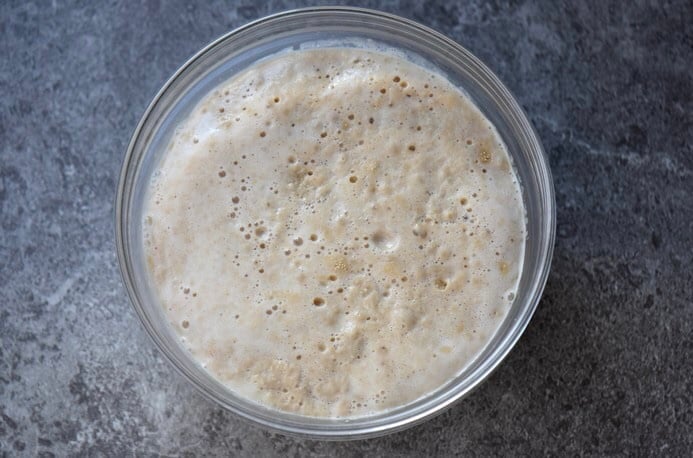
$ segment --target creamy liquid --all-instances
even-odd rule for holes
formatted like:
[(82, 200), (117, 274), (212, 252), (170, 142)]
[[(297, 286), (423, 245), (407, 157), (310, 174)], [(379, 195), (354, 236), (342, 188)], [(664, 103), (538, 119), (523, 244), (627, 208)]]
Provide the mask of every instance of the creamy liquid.
[(415, 401), (458, 375), (489, 342), (512, 304), (524, 255), (525, 219), (520, 190), (507, 153), (497, 133), (470, 101), (444, 78), (395, 55), (352, 49), (333, 48), (290, 52), (258, 64), (224, 82), (203, 99), (178, 128), (151, 183), (143, 221), (148, 269), (162, 305), (183, 343), (205, 369), (237, 394), (270, 407), (311, 416), (350, 417), (371, 414)]

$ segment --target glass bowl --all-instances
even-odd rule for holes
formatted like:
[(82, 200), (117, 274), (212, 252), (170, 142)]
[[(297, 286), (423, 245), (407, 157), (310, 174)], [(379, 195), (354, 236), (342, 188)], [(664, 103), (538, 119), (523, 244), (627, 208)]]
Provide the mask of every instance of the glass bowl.
[[(158, 93), (147, 109), (136, 128), (125, 155), (117, 191), (116, 210), (116, 243), (122, 277), (133, 306), (151, 338), (174, 367), (209, 399), (242, 417), (271, 430), (304, 437), (339, 440), (366, 438), (394, 432), (417, 424), (441, 412), (468, 394), (489, 376), (513, 347), (526, 327), (538, 303), (549, 272), (555, 233), (555, 205), (553, 185), (548, 164), (540, 142), (519, 105), (495, 75), (467, 50), (439, 33), (409, 20), (377, 11), (353, 8), (327, 7), (288, 11), (260, 19), (224, 35), (201, 50), (178, 70)], [(488, 345), (466, 369), (439, 389), (412, 403), (374, 415), (347, 419), (309, 417), (277, 411), (236, 395), (206, 372), (180, 344), (177, 336), (166, 318), (148, 278), (143, 252), (142, 221), (147, 186), (175, 127), (205, 94), (220, 83), (260, 59), (283, 50), (320, 46), (368, 47), (375, 44), (396, 50), (446, 77), (465, 92), (495, 127), (505, 143), (520, 181), (527, 219), (527, 237), (524, 262), (516, 297), (505, 319)]]

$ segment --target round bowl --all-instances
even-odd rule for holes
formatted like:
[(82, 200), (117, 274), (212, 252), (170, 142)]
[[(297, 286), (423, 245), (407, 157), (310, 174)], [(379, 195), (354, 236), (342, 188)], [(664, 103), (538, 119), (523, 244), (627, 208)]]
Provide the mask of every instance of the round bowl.
[[(513, 347), (526, 327), (538, 303), (549, 272), (555, 234), (555, 206), (553, 186), (548, 163), (537, 136), (517, 102), (493, 73), (467, 50), (444, 36), (419, 24), (393, 15), (366, 9), (329, 7), (292, 10), (263, 18), (230, 32), (205, 47), (180, 68), (161, 89), (143, 115), (131, 139), (124, 160), (117, 191), (116, 210), (116, 243), (122, 277), (135, 311), (156, 345), (177, 370), (209, 399), (242, 417), (266, 428), (288, 434), (319, 439), (345, 440), (378, 436), (407, 428), (438, 414), (468, 394), (489, 376)], [(281, 412), (236, 395), (206, 372), (180, 344), (177, 336), (166, 318), (149, 280), (143, 253), (142, 220), (147, 186), (173, 131), (202, 97), (218, 84), (262, 58), (281, 51), (310, 46), (368, 47), (373, 45), (394, 49), (440, 73), (463, 90), (496, 128), (507, 148), (520, 182), (526, 212), (527, 236), (524, 261), (516, 297), (506, 317), (489, 343), (473, 362), (456, 377), (435, 391), (416, 401), (385, 412), (358, 418), (316, 418)]]

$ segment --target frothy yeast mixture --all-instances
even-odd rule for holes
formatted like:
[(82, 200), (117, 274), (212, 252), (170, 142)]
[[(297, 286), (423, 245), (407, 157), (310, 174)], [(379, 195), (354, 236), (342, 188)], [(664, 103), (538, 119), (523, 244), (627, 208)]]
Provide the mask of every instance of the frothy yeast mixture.
[(255, 65), (218, 86), (204, 98), (178, 128), (150, 185), (143, 223), (148, 270), (161, 303), (184, 345), (207, 371), (239, 395), (279, 410), (320, 417), (352, 417), (372, 414), (417, 400), (459, 374), (489, 342), (513, 302), (524, 254), (525, 218), (519, 186), (507, 153), (495, 129), (460, 91), (444, 78), (395, 55), (357, 49), (331, 48), (288, 52)]

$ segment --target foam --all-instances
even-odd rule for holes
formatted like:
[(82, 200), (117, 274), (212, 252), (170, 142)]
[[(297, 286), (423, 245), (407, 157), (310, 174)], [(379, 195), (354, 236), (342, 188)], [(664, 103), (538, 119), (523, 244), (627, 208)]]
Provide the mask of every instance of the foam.
[(187, 348), (206, 370), (240, 395), (281, 410), (314, 416), (347, 417), (366, 415), (408, 403), (432, 391), (460, 373), (488, 343), (507, 313), (517, 289), (525, 243), (524, 208), (511, 161), (497, 133), (471, 102), (445, 79), (399, 57), (371, 51), (333, 48), (290, 52), (264, 61), (223, 83), (203, 99), (176, 131), (149, 191), (143, 224), (149, 272), (165, 312)]

